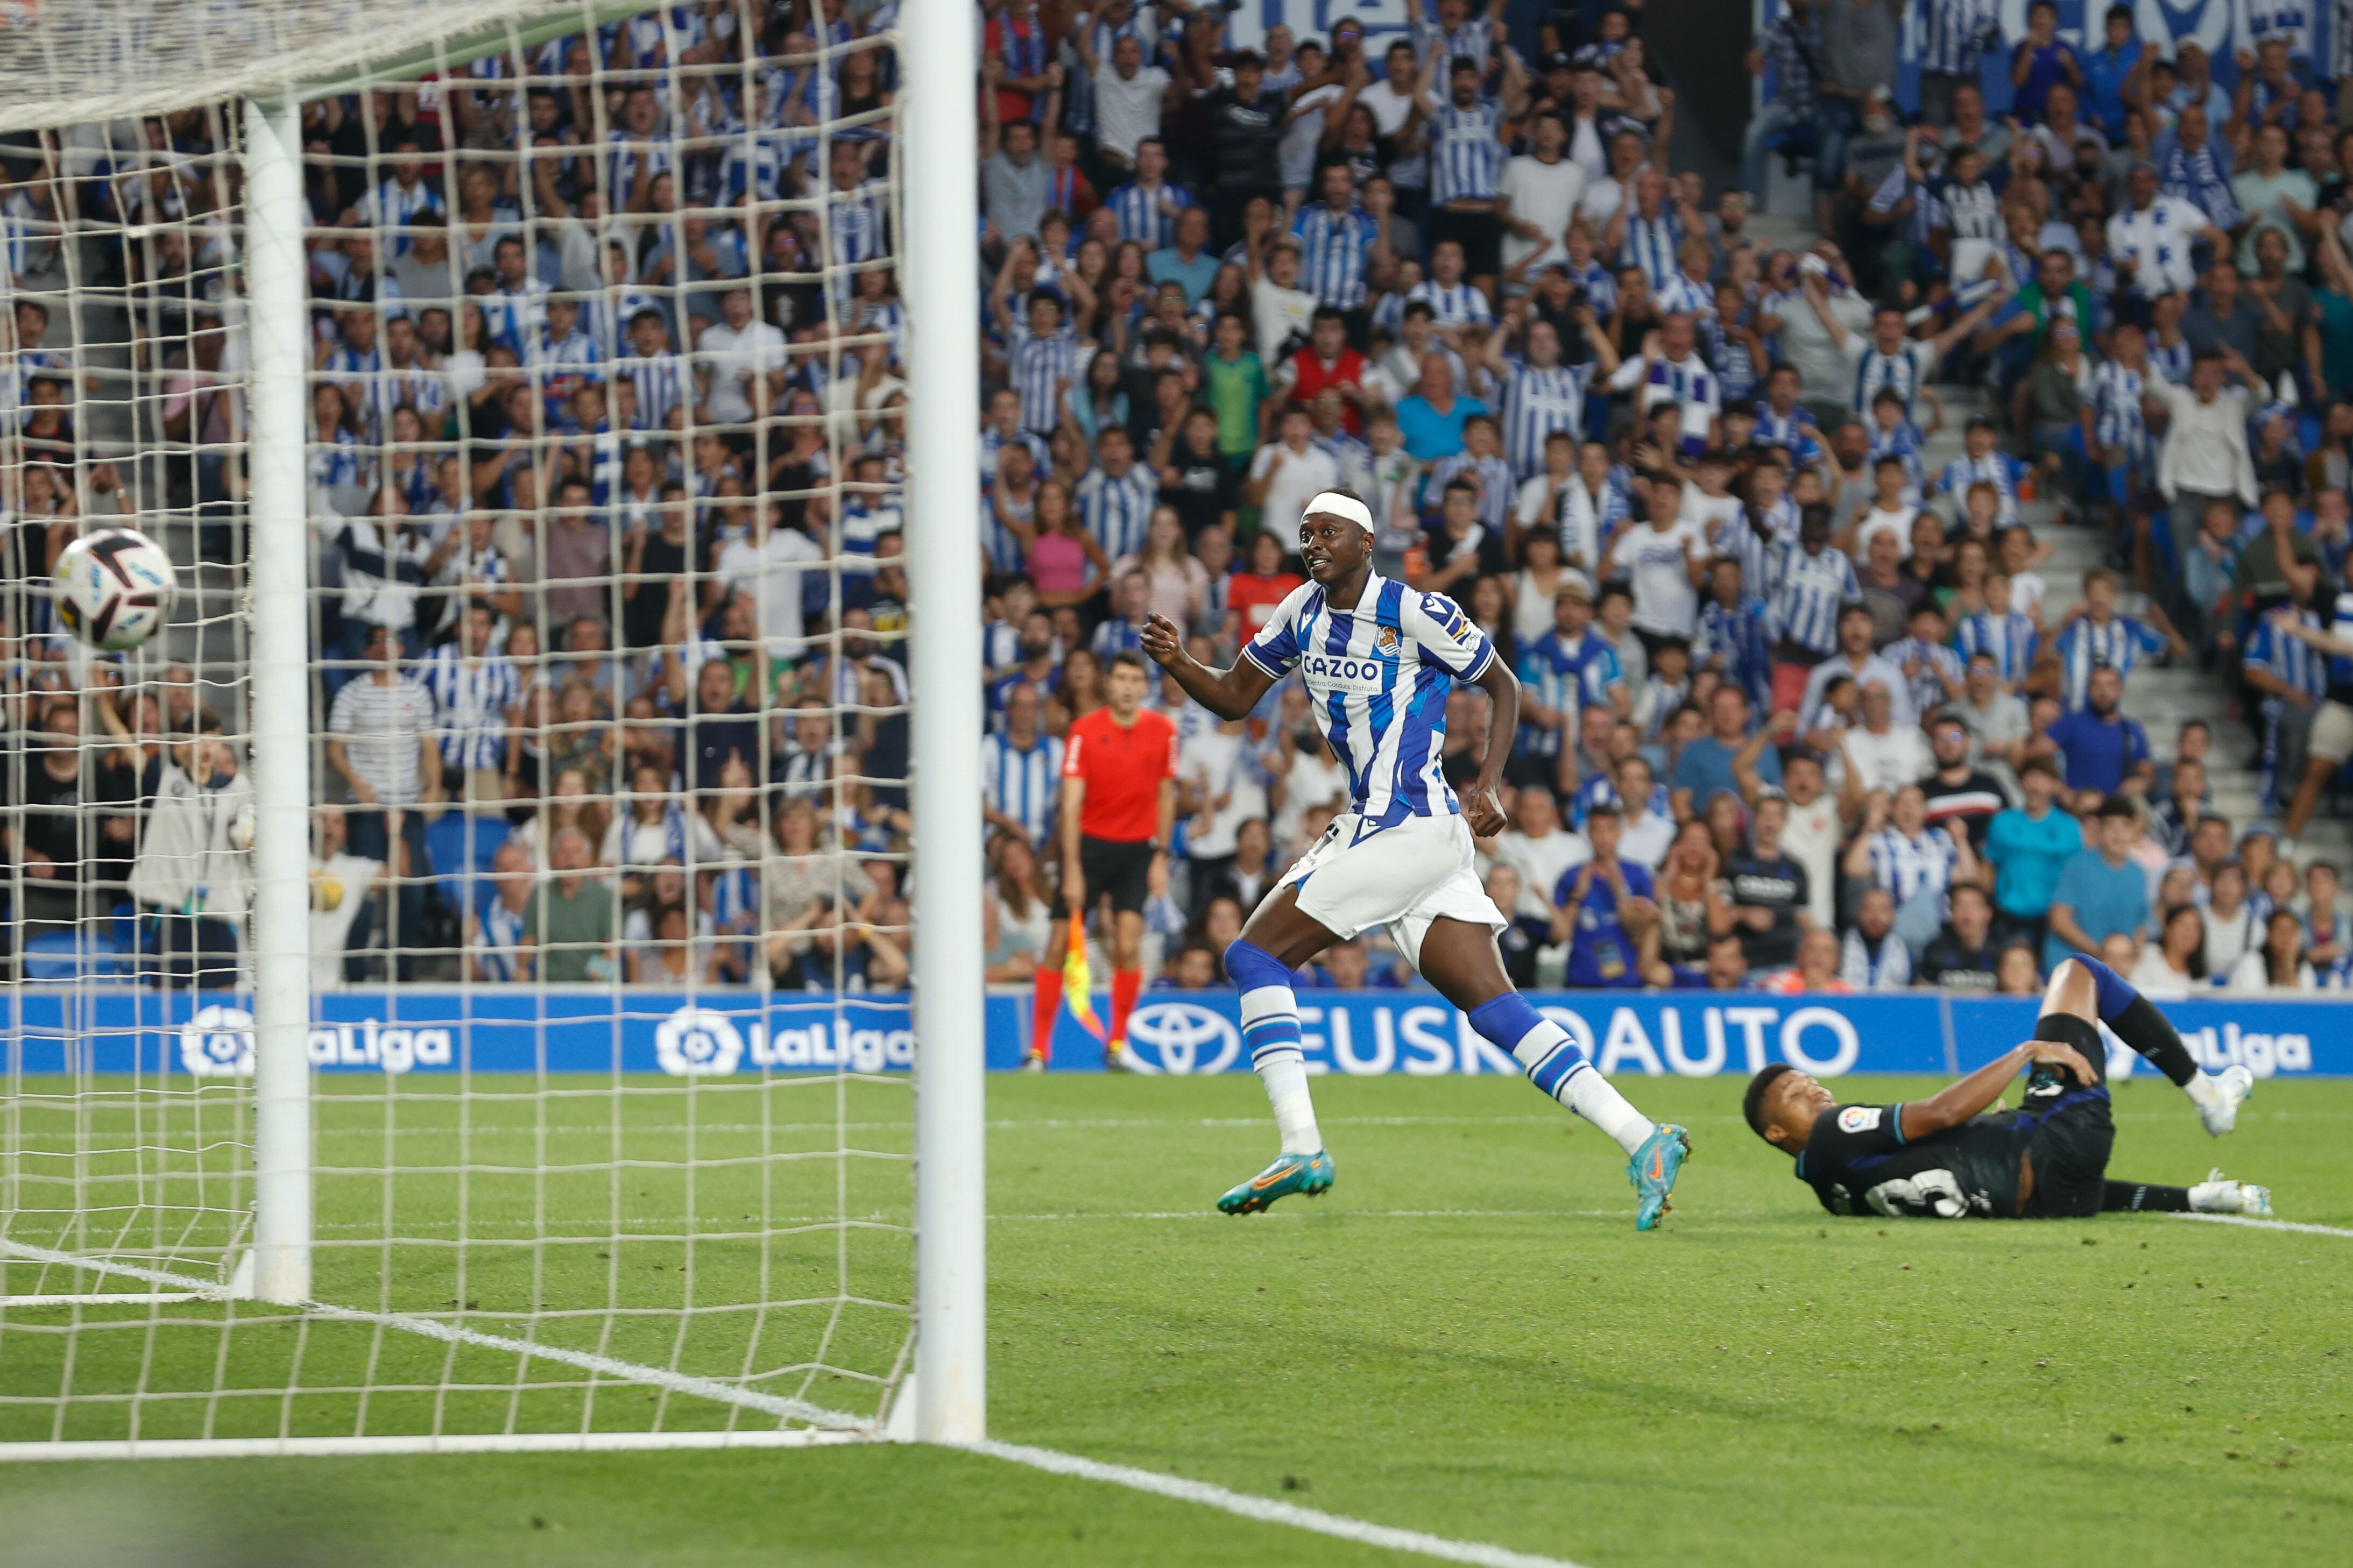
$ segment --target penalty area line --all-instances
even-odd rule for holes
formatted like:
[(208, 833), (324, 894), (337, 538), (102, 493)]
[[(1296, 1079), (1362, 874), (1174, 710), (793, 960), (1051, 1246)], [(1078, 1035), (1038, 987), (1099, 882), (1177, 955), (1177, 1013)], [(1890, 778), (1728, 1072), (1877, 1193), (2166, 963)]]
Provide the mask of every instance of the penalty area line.
[(2203, 1213), (2173, 1213), (2165, 1216), (2174, 1219), (2293, 1233), (2326, 1236), (2353, 1239), (2353, 1229), (2255, 1216)]
[(1580, 1568), (1567, 1560), (1525, 1553), (1489, 1543), (1461, 1541), (1336, 1515), (1200, 1481), (1028, 1446), (987, 1440), (960, 1447), (969, 1451), (1059, 1476), (1106, 1483), (1214, 1509), (1255, 1521), (1282, 1525), (1355, 1542), (1485, 1568)]

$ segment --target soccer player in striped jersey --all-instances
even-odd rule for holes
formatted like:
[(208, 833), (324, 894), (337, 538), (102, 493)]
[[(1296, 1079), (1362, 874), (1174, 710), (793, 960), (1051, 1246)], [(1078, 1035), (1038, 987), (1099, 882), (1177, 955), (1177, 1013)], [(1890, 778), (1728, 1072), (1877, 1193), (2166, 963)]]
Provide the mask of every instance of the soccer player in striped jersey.
[(2084, 708), (2091, 671), (2106, 665), (2126, 679), (2140, 657), (2168, 652), (2185, 656), (2189, 648), (2165, 619), (2163, 612), (2152, 603), (2147, 609), (2155, 626), (2118, 613), (2116, 606), (2120, 589), (2115, 574), (2102, 566), (2085, 573), (2082, 600), (2071, 609), (2045, 647), (2044, 658), (2058, 666), (2062, 706), (2070, 713)]
[[(1299, 522), (1300, 552), (1311, 580), (1289, 595), (1225, 671), (1198, 664), (1174, 623), (1154, 616), (1145, 647), (1195, 700), (1229, 721), (1247, 716), (1282, 677), (1299, 669), (1349, 783), (1349, 807), (1283, 876), (1224, 955), (1240, 994), (1244, 1037), (1276, 1113), (1282, 1152), (1266, 1169), (1218, 1200), (1226, 1214), (1253, 1213), (1291, 1194), (1328, 1191), (1335, 1172), (1316, 1124), (1303, 1052), (1293, 973), (1324, 949), (1385, 925), (1402, 953), (1486, 1037), (1508, 1051), (1539, 1089), (1591, 1121), (1625, 1150), (1638, 1197), (1637, 1229), (1653, 1229), (1667, 1210), (1690, 1138), (1683, 1128), (1649, 1121), (1607, 1082), (1565, 1030), (1536, 1011), (1507, 979), (1494, 937), (1508, 926), (1475, 875), (1472, 835), (1493, 836), (1508, 825), (1495, 800), (1521, 706), (1519, 682), (1482, 631), (1443, 595), (1416, 593), (1373, 572), (1374, 517), (1360, 497), (1335, 489), (1313, 498)], [(1459, 799), (1440, 767), (1448, 694), (1458, 679), (1481, 688), (1493, 706), (1491, 740), (1476, 779)]]

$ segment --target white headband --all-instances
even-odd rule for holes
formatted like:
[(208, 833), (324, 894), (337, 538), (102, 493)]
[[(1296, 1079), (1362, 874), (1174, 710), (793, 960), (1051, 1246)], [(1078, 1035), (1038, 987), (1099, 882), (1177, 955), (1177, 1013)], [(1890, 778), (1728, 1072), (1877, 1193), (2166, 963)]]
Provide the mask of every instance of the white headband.
[(1335, 515), (1353, 522), (1368, 534), (1377, 531), (1369, 510), (1365, 502), (1352, 496), (1328, 490), (1319, 494), (1303, 509), (1303, 517), (1323, 513)]

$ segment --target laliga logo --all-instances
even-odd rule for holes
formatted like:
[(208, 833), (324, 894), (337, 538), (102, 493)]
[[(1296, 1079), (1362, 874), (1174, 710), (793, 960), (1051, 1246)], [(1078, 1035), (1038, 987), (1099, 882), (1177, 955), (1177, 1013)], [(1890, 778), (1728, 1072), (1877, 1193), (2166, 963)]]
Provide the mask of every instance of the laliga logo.
[(744, 1039), (729, 1015), (712, 1009), (686, 1006), (679, 1009), (656, 1027), (655, 1047), (658, 1066), (666, 1074), (681, 1077), (730, 1074), (735, 1070), (744, 1050)]
[(240, 1008), (214, 1005), (199, 1008), (179, 1032), (180, 1051), (184, 1068), (196, 1078), (251, 1076), (255, 1062), (252, 1015)]
[(1241, 1039), (1236, 1026), (1206, 1006), (1187, 1002), (1166, 1002), (1138, 1006), (1129, 1019), (1130, 1047), (1147, 1047), (1157, 1059), (1156, 1064), (1131, 1049), (1131, 1061), (1139, 1069), (1181, 1076), (1220, 1073), (1232, 1064), (1240, 1054)]

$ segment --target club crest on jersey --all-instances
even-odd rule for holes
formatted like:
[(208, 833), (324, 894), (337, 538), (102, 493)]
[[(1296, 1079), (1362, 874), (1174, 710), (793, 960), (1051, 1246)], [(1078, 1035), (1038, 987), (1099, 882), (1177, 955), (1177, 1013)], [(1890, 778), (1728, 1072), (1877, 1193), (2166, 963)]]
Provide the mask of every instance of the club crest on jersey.
[(1883, 1115), (1880, 1107), (1852, 1106), (1841, 1110), (1838, 1123), (1841, 1131), (1851, 1133), (1858, 1133), (1877, 1129)]
[(1396, 627), (1383, 626), (1378, 632), (1375, 641), (1375, 651), (1381, 657), (1394, 659), (1401, 655), (1401, 638), (1398, 631)]

